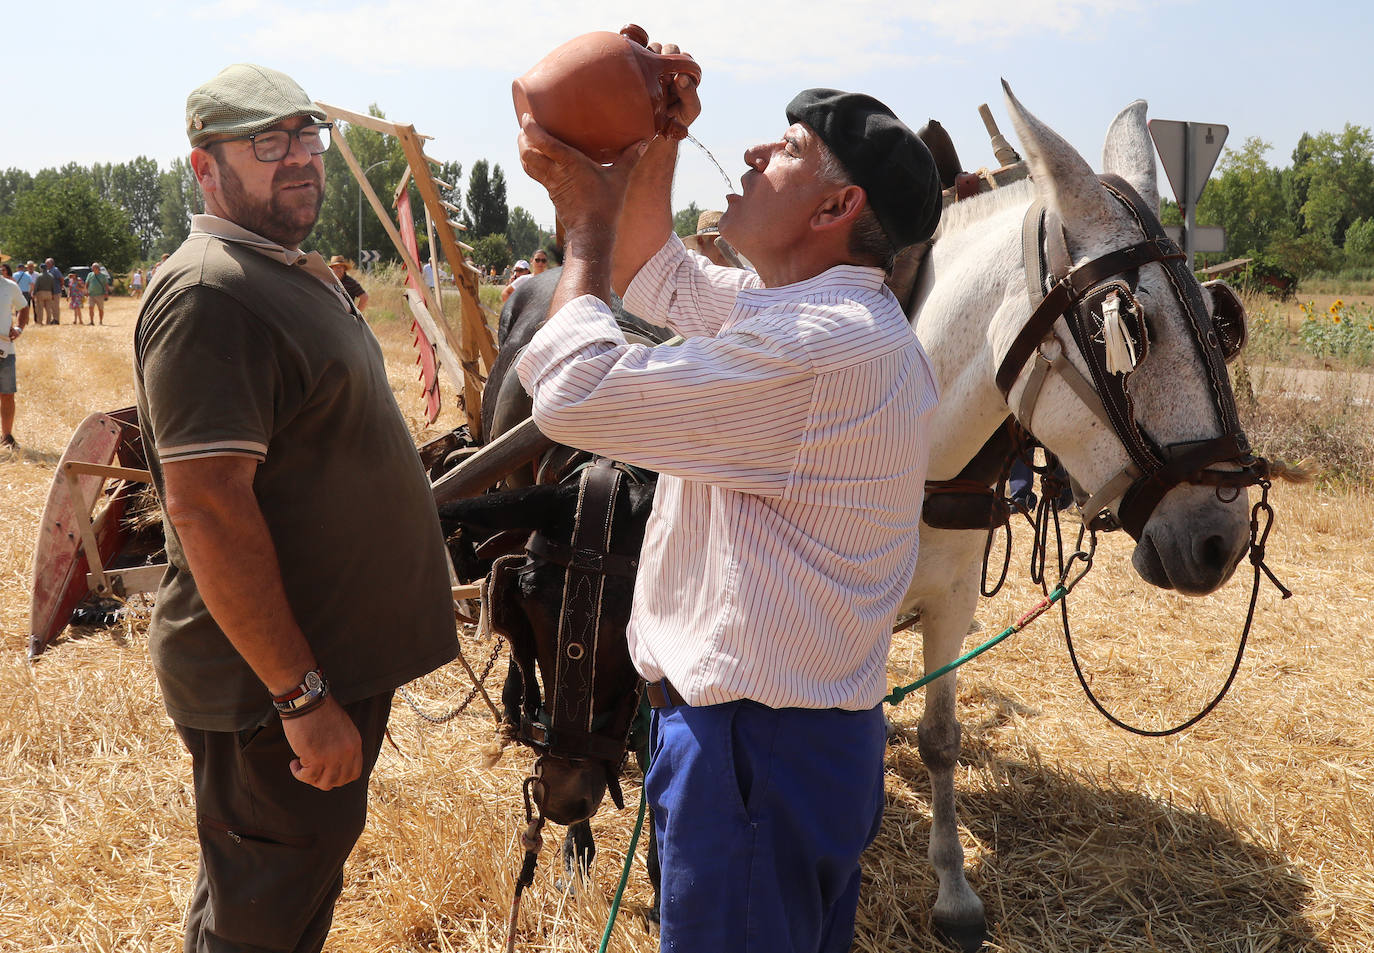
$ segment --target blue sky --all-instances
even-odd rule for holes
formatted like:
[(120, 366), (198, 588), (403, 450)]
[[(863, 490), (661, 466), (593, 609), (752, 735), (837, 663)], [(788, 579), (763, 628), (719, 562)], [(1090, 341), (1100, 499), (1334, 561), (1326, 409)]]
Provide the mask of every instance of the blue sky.
[[(63, 21), (83, 26), (39, 45), (10, 32), (0, 70), (10, 116), (0, 144), (0, 166), (36, 170), (66, 163), (118, 162), (146, 154), (164, 165), (187, 151), (182, 122), (186, 92), (231, 62), (258, 62), (290, 72), (315, 99), (363, 112), (371, 103), (434, 138), (427, 151), (437, 159), (462, 161), (465, 177), (474, 160), (486, 158), (506, 171), (509, 205), (523, 205), (544, 225), (553, 219), (546, 195), (519, 169), (509, 82), (573, 34), (639, 22), (653, 38), (677, 42), (702, 64), (704, 111), (693, 132), (738, 179), (746, 146), (776, 136), (784, 128), (783, 107), (796, 91), (812, 85), (866, 91), (885, 101), (914, 129), (933, 116), (950, 129), (966, 168), (994, 164), (976, 107), (986, 101), (1011, 139), (998, 79), (1005, 76), (1023, 103), (1078, 147), (1097, 168), (1104, 131), (1118, 110), (1137, 97), (1149, 100), (1151, 117), (1227, 124), (1233, 146), (1255, 135), (1274, 145), (1269, 161), (1285, 166), (1300, 133), (1374, 125), (1369, 43), (1374, 37), (1374, 3), (1328, 0), (1294, 3), (1187, 0), (929, 0), (906, 4), (874, 0), (766, 0), (634, 5), (593, 0), (513, 6), (409, 0), (299, 0), (291, 4), (250, 0), (186, 3), (173, 16), (165, 4), (128, 0), (118, 5), (75, 3), (63, 6)], [(720, 207), (726, 189), (718, 173), (688, 145), (680, 161), (674, 206)], [(94, 40), (95, 22), (109, 31), (108, 42)]]

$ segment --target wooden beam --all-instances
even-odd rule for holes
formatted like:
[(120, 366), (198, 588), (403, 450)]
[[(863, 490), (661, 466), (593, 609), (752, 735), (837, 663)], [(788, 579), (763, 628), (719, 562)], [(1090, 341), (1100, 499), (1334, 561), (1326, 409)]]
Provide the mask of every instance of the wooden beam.
[[(340, 120), (368, 128), (386, 135), (396, 136), (399, 126), (391, 120), (358, 113), (317, 101), (315, 105), (325, 111), (330, 120)], [(419, 138), (429, 140), (433, 137), (417, 134)]]
[(520, 467), (534, 460), (555, 444), (539, 430), (532, 418), (527, 418), (518, 425), (482, 447), (432, 484), (432, 491), (437, 504), (477, 495), (492, 487)]

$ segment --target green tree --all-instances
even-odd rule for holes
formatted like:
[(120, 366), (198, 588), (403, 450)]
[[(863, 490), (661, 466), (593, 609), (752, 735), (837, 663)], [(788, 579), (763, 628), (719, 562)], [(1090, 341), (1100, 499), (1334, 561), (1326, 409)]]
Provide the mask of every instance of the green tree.
[(468, 216), (468, 235), (485, 236), (496, 234), (504, 234), (509, 224), (509, 213), (506, 201), (506, 188), (504, 175), (498, 163), (493, 169), (485, 159), (474, 162), (469, 178), (466, 205)]
[(139, 242), (139, 255), (145, 258), (151, 255), (161, 233), (161, 171), (156, 161), (144, 155), (130, 161), (116, 164), (97, 164), (92, 167), (92, 178), (101, 197), (124, 208)]
[(33, 176), (25, 170), (11, 167), (0, 172), (0, 217), (7, 215), (12, 211), (18, 195), (32, 187)]
[(697, 231), (698, 221), (701, 211), (693, 200), (688, 207), (675, 213), (673, 219), (673, 229), (678, 236), (683, 237), (693, 234)]
[(44, 170), (36, 176), (32, 187), (19, 195), (11, 212), (0, 223), (6, 246), (15, 257), (42, 260), (50, 255), (63, 267), (98, 260), (114, 271), (122, 271), (136, 259), (139, 244), (131, 229), (127, 215), (121, 208), (99, 196), (88, 173), (79, 167), (61, 170)]
[(497, 233), (484, 236), (473, 243), (472, 259), (484, 272), (492, 266), (499, 272), (505, 269), (514, 259), (511, 249), (504, 234)]
[(1295, 237), (1299, 231), (1297, 221), (1290, 216), (1285, 200), (1280, 172), (1266, 163), (1265, 156), (1271, 146), (1258, 137), (1249, 137), (1239, 149), (1227, 149), (1221, 158), (1218, 175), (1209, 182), (1199, 201), (1197, 216), (1199, 223), (1222, 226), (1225, 230), (1231, 255), (1253, 257), (1263, 252), (1275, 239)]
[(178, 157), (173, 160), (168, 170), (161, 174), (159, 182), (160, 201), (158, 206), (159, 226), (159, 237), (153, 246), (153, 253), (160, 254), (172, 252), (185, 240), (190, 230), (191, 216), (204, 210), (203, 198), (192, 168), (188, 159)]
[(1305, 278), (1317, 272), (1332, 270), (1338, 262), (1339, 252), (1333, 243), (1323, 235), (1310, 232), (1300, 236), (1279, 239), (1271, 243), (1267, 251), (1267, 259), (1301, 279)]
[(1374, 136), (1369, 128), (1347, 123), (1340, 134), (1323, 132), (1309, 140), (1309, 158), (1300, 169), (1295, 166), (1294, 173), (1306, 180), (1306, 197), (1301, 209), (1306, 228), (1335, 244), (1343, 243), (1346, 229), (1358, 218), (1374, 215)]
[(1374, 218), (1359, 218), (1346, 230), (1344, 250), (1346, 267), (1357, 268), (1374, 267)]
[(510, 246), (515, 254), (521, 257), (528, 257), (538, 248), (545, 247), (546, 233), (539, 228), (532, 215), (522, 207), (517, 206), (510, 213), (506, 234)]
[[(337, 254), (355, 260), (360, 248), (380, 250), (384, 260), (395, 260), (397, 256), (390, 238), (343, 158), (341, 149), (336, 146), (324, 153), (325, 179), (325, 197), (320, 216), (309, 240), (312, 248), (327, 256)], [(393, 194), (407, 166), (399, 139), (356, 124), (340, 123), (334, 135), (342, 136), (365, 174), (367, 181), (394, 219)], [(423, 208), (412, 193), (412, 210), (419, 222), (416, 232), (424, 241)], [(386, 118), (376, 103), (369, 106), (369, 114), (378, 118)]]

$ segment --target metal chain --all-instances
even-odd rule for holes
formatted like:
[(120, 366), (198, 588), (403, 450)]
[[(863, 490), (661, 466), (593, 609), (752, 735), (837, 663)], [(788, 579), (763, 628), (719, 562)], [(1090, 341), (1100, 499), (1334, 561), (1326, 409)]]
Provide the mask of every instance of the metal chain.
[[(404, 685), (397, 689), (398, 693), (407, 703), (417, 717), (431, 724), (439, 725), (444, 724), (454, 719), (470, 705), (484, 685), (500, 653), (504, 640), (498, 633), (490, 656), (484, 669), (465, 699), (458, 705), (445, 713), (436, 715), (425, 712)], [(462, 654), (461, 644), (458, 653)]]

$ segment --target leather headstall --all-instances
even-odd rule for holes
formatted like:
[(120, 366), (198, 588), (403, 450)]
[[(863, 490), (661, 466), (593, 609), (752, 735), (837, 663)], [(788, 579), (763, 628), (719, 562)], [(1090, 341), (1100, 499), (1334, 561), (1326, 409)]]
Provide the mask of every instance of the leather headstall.
[[(1074, 484), (1084, 521), (1099, 529), (1114, 528), (1108, 508), (1119, 499), (1119, 523), (1137, 540), (1156, 505), (1170, 489), (1185, 482), (1240, 489), (1267, 479), (1267, 462), (1253, 455), (1240, 425), (1225, 365), (1244, 339), (1243, 309), (1238, 340), (1232, 311), (1240, 302), (1226, 301), (1226, 317), (1218, 329), (1206, 307), (1200, 285), (1185, 264), (1185, 256), (1128, 183), (1116, 176), (1102, 175), (1102, 186), (1128, 211), (1140, 232), (1140, 241), (1073, 266), (1062, 223), (1037, 200), (1023, 220), (1023, 245), (1031, 314), (997, 370), (996, 383), (1005, 399), (1029, 363), (1030, 377), (1014, 412), (1023, 427), (1033, 433), (1033, 416), (1040, 389), (1051, 372), (1059, 374), (1085, 404), (1116, 433), (1131, 462), (1114, 477), (1090, 495)], [(1220, 434), (1210, 439), (1162, 446), (1137, 422), (1128, 385), (1131, 370), (1110, 369), (1104, 328), (1109, 307), (1133, 351), (1132, 365), (1144, 360), (1150, 343), (1144, 312), (1135, 297), (1141, 266), (1159, 263), (1193, 332), (1190, 337), (1205, 370)], [(1085, 378), (1065, 353), (1065, 343), (1055, 335), (1055, 324), (1062, 316), (1090, 374)], [(1235, 469), (1212, 469), (1220, 463)]]
[[(638, 559), (610, 552), (617, 497), (624, 491), (625, 473), (609, 460), (599, 458), (580, 471), (578, 500), (571, 543), (565, 544), (536, 531), (526, 544), (526, 555), (564, 567), (565, 573), (556, 644), (555, 674), (551, 685), (544, 686), (544, 706), (538, 703), (532, 646), (517, 663), (525, 682), (524, 707), (518, 740), (543, 753), (571, 759), (594, 759), (606, 762), (608, 777), (618, 771), (625, 755), (628, 735), (639, 704), (638, 692), (631, 693), (611, 711), (599, 715), (594, 711), (598, 641), (606, 576), (634, 579)], [(613, 787), (613, 799), (620, 793)]]

